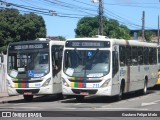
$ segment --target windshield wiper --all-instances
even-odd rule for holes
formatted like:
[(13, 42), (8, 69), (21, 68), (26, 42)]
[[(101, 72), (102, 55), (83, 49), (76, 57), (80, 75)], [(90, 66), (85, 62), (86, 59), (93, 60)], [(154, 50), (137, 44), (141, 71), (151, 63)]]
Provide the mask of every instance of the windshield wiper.
[(99, 51), (99, 50), (98, 48), (92, 57), (89, 57), (89, 59), (91, 59), (95, 58), (95, 57)]
[(80, 60), (81, 59), (82, 59), (79, 54), (77, 50), (76, 49), (75, 47), (74, 51)]

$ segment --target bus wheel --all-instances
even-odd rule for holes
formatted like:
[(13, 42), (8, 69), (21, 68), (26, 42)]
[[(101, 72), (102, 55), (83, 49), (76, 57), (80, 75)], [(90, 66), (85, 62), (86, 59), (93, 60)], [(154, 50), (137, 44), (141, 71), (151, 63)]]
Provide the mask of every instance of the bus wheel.
[(145, 94), (143, 95), (147, 94), (147, 84), (148, 84), (147, 80), (145, 80), (144, 85), (144, 87), (142, 91), (142, 94)]
[(33, 99), (33, 95), (23, 95), (25, 101), (27, 102), (31, 102)]
[(124, 85), (124, 82), (121, 83), (121, 84), (119, 93), (116, 98), (117, 98), (118, 102), (119, 101), (123, 99)]
[(84, 100), (84, 96), (76, 96), (76, 100), (80, 102), (82, 102)]

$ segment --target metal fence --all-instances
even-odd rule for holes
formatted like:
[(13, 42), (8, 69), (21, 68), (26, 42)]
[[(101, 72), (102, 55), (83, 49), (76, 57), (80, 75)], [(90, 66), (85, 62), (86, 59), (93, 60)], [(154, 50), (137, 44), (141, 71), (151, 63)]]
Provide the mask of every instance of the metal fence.
[(6, 78), (7, 64), (7, 55), (4, 55), (4, 61), (2, 64), (0, 61), (0, 93), (8, 92), (7, 91), (7, 87), (6, 84), (7, 86), (6, 82)]

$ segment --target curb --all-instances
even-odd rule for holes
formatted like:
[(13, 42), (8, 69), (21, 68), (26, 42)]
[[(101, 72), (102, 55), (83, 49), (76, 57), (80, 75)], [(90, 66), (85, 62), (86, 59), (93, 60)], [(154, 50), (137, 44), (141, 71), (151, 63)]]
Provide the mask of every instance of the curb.
[(9, 101), (0, 101), (0, 105), (1, 104), (9, 103)]

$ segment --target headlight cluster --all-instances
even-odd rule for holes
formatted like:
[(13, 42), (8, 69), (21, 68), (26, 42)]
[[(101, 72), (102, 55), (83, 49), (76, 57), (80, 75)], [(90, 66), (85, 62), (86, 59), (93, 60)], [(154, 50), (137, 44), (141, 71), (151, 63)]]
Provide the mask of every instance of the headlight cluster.
[(62, 84), (67, 87), (69, 87), (69, 85), (64, 78), (60, 78), (62, 79)]
[(14, 87), (7, 78), (7, 84), (8, 86), (13, 88)]
[(107, 87), (111, 79), (109, 79), (105, 81), (101, 86), (102, 87)]
[(49, 85), (51, 78), (49, 78), (43, 83), (42, 87), (45, 87)]

